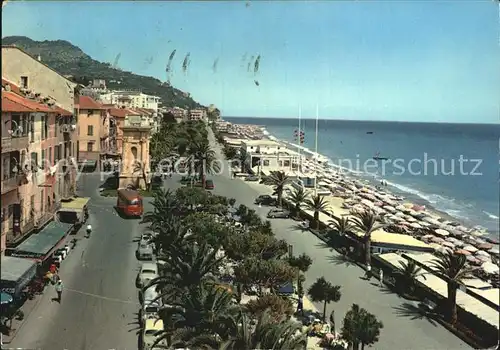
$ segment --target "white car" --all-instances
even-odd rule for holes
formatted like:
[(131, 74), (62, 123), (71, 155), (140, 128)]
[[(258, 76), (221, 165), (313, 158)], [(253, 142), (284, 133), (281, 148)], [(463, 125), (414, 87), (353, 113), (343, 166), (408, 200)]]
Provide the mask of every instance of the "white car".
[[(153, 345), (160, 334), (159, 333), (164, 329), (163, 325), (163, 321), (160, 319), (146, 319), (142, 332), (142, 338), (141, 345), (143, 350), (153, 350)], [(165, 344), (160, 344), (163, 345)]]
[(158, 277), (159, 277), (158, 268), (157, 264), (155, 263), (143, 263), (138, 274), (136, 281), (136, 286), (140, 288), (144, 287), (146, 285), (152, 280)]

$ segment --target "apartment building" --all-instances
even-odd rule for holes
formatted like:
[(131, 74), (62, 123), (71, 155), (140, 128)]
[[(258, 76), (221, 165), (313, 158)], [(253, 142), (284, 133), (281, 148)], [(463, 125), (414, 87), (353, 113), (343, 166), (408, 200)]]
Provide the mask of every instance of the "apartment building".
[(207, 113), (206, 109), (193, 109), (189, 111), (189, 119), (192, 120), (199, 120), (206, 121), (208, 120)]
[(2, 252), (6, 247), (13, 247), (33, 231), (43, 226), (46, 221), (52, 218), (61, 201), (71, 198), (74, 194), (76, 186), (76, 160), (78, 136), (76, 122), (74, 98), (75, 84), (46, 65), (37, 58), (32, 57), (18, 47), (2, 46), (2, 129)]
[(79, 109), (78, 126), (80, 131), (79, 140), (79, 162), (86, 162), (87, 166), (93, 161), (93, 166), (100, 169), (101, 161), (107, 158), (106, 155), (111, 149), (112, 142), (110, 140), (110, 115), (107, 107), (88, 96), (79, 96), (79, 101), (78, 105)]
[(139, 91), (131, 91), (123, 90), (121, 91), (112, 91), (107, 93), (101, 94), (101, 100), (103, 103), (116, 105), (121, 108), (144, 108), (153, 110), (154, 112), (158, 112), (161, 104), (160, 97), (145, 94)]
[(259, 173), (263, 170), (278, 170), (288, 172), (288, 171), (297, 170), (297, 166), (299, 159), (299, 154), (296, 152), (286, 148), (276, 141), (268, 140), (243, 140), (241, 143), (241, 148), (247, 153), (247, 160), (249, 167), (253, 169), (255, 168), (257, 173)]
[(168, 113), (172, 114), (174, 118), (178, 123), (188, 120), (188, 118), (189, 114), (187, 110), (179, 107), (171, 107), (166, 109), (166, 113)]

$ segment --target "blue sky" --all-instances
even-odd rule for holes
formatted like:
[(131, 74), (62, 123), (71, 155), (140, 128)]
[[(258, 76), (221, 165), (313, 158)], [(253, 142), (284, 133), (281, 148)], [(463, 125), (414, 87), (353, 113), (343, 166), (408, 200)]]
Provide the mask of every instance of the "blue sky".
[[(244, 1), (220, 2), (9, 2), (2, 12), (2, 35), (24, 35), (36, 40), (68, 40), (96, 59), (113, 63), (117, 54), (122, 53), (118, 64), (122, 69), (166, 80), (165, 68), (171, 51), (177, 49), (171, 81), (174, 86), (192, 93), (194, 98), (205, 104), (214, 103), (228, 116), (260, 116), (295, 117), (301, 104), (303, 117), (313, 117), (318, 103), (321, 118), (380, 120), (500, 123), (500, 61), (498, 5), (491, 0), (435, 1), (431, 0), (399, 1), (331, 1), (322, 2), (251, 2), (247, 7)], [(247, 56), (262, 55), (259, 73), (248, 72), (241, 59), (246, 52)], [(182, 59), (189, 51), (192, 58), (187, 74), (182, 73)], [(211, 68), (216, 58), (220, 59), (215, 73)]]

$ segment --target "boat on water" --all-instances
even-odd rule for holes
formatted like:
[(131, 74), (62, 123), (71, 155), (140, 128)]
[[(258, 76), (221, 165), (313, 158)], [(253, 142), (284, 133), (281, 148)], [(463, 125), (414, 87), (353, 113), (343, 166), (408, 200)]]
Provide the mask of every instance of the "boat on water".
[(366, 134), (373, 134), (373, 131), (367, 131)]
[(389, 158), (387, 157), (380, 156), (380, 152), (377, 152), (373, 158), (375, 160), (389, 160)]

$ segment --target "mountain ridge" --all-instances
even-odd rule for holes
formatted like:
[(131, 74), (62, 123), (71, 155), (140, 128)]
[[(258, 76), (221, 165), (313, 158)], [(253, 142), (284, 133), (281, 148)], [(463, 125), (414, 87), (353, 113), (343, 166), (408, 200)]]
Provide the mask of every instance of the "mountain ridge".
[(205, 107), (196, 101), (187, 93), (173, 87), (167, 83), (153, 77), (140, 75), (130, 72), (121, 70), (114, 67), (109, 63), (100, 62), (94, 59), (77, 46), (66, 40), (51, 40), (37, 41), (25, 36), (7, 36), (2, 39), (2, 45), (17, 46), (35, 58), (40, 55), (42, 62), (51, 68), (64, 75), (71, 75), (74, 82), (87, 86), (94, 79), (104, 79), (108, 88), (122, 90), (126, 89), (133, 90), (139, 90), (146, 94), (154, 95), (161, 98), (162, 106), (167, 107), (172, 107), (177, 106), (182, 108), (191, 109), (201, 107)]

